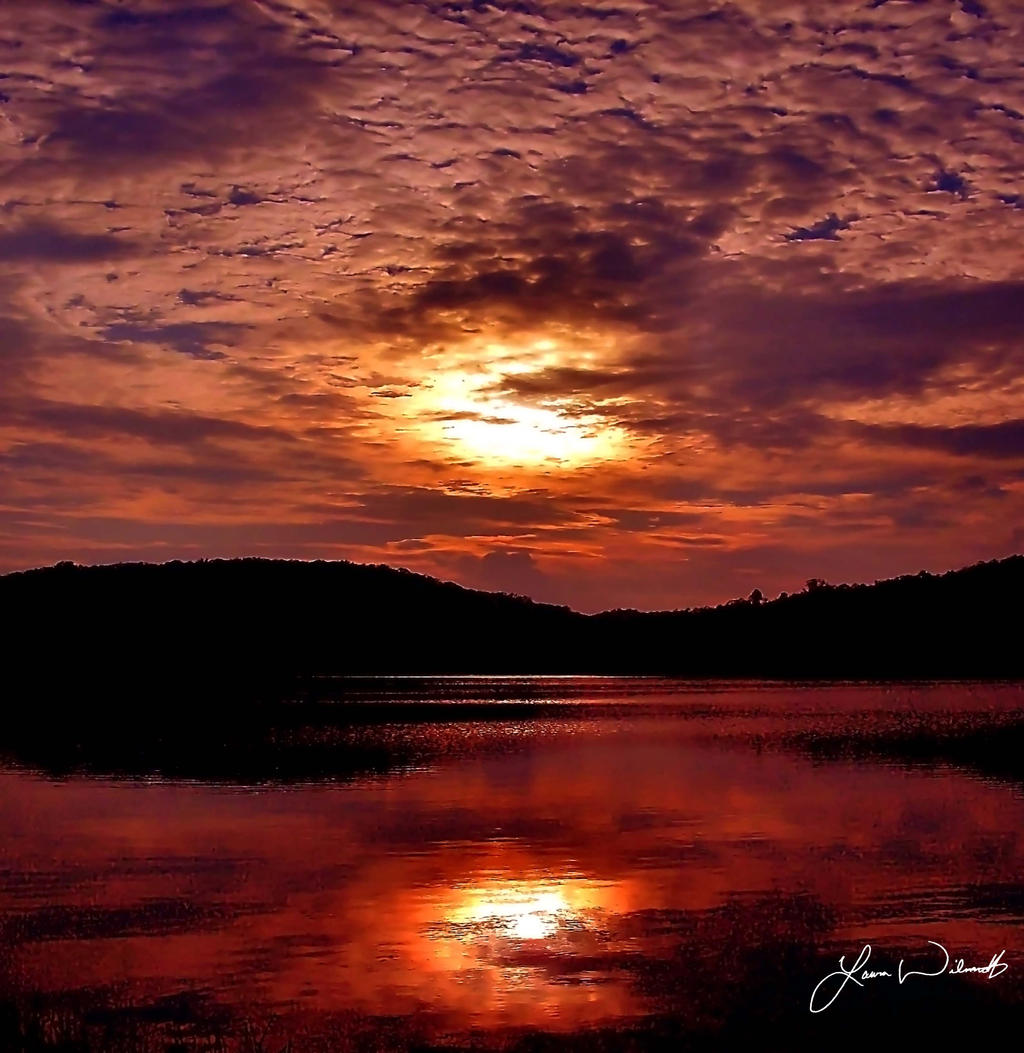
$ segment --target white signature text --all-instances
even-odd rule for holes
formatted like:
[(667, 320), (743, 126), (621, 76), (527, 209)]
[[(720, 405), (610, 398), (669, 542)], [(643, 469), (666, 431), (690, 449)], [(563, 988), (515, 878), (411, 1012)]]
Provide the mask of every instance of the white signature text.
[[(865, 945), (853, 964), (847, 968), (844, 955), (839, 958), (839, 969), (828, 974), (817, 984), (812, 993), (809, 1007), (811, 1013), (820, 1013), (832, 1005), (849, 983), (863, 988), (868, 981), (895, 977), (891, 970), (866, 968), (872, 952), (870, 945)], [(895, 976), (901, 986), (912, 976), (932, 978), (944, 975), (981, 974), (991, 980), (1001, 975), (1010, 967), (1002, 960), (1005, 949), (993, 955), (987, 965), (966, 965), (963, 958), (952, 960), (946, 948), (934, 941), (927, 941), (941, 952), (941, 960), (938, 953), (928, 969), (907, 968), (905, 959), (900, 960)]]

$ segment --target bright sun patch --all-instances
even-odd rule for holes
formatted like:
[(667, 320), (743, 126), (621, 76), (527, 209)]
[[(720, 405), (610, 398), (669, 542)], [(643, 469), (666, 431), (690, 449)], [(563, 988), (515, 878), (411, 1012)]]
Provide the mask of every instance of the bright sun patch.
[(453, 914), (452, 920), (465, 924), (491, 922), (499, 924), (507, 937), (520, 940), (535, 940), (549, 937), (557, 931), (560, 919), (572, 914), (572, 909), (563, 895), (556, 889), (542, 891), (526, 890), (514, 887), (508, 890), (468, 893), (465, 901)]
[(570, 400), (554, 397), (530, 404), (501, 394), (502, 381), (517, 375), (526, 375), (560, 364), (561, 355), (553, 341), (541, 341), (514, 355), (501, 345), (488, 345), (484, 364), (471, 366), (460, 363), (441, 369), (412, 397), (410, 407), (423, 422), (420, 429), (425, 439), (451, 447), (457, 456), (493, 466), (575, 466), (622, 457), (627, 438), (623, 429), (597, 414), (580, 413)]

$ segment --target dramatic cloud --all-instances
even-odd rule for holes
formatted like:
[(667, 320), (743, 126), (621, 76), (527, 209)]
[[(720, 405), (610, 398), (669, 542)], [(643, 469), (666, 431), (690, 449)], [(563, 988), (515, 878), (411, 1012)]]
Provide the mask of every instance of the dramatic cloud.
[(772, 0), (626, 0), (614, 3), (277, 0), (44, 0), (0, 8), (0, 184), (0, 563), (5, 569), (50, 561), (258, 554), (376, 560), (583, 607), (687, 605), (797, 586), (809, 575), (860, 580), (1002, 555), (1019, 546), (1024, 509), (1024, 69), (1024, 10), (1011, 0), (849, 0), (798, 4)]

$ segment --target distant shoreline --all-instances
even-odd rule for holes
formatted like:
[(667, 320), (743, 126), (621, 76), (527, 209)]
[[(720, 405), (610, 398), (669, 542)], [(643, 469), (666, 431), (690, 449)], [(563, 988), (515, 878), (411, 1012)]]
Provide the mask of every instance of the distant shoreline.
[(487, 680), (499, 677), (622, 677), (699, 681), (870, 682), (1012, 681), (1024, 676), (1024, 555), (936, 575), (921, 573), (864, 585), (833, 585), (811, 578), (802, 592), (767, 600), (758, 592), (717, 607), (650, 613), (617, 610), (589, 616), (508, 594), (479, 592), (402, 570), (376, 565), (248, 559), (88, 567), (69, 564), (0, 576), (0, 604), (17, 615), (6, 637), (0, 680), (26, 696), (147, 692), (153, 697), (200, 691), (208, 701), (229, 697), (272, 697), (301, 683), (314, 686), (330, 678), (447, 676)]

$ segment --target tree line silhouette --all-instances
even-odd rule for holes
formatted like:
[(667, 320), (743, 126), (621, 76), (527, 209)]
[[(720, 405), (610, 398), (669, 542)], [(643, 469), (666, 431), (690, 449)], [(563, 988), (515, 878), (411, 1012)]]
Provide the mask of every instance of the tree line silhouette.
[(1020, 637), (1024, 555), (936, 575), (923, 572), (866, 585), (832, 585), (812, 577), (801, 592), (767, 600), (759, 590), (722, 606), (651, 613), (620, 609), (591, 616), (514, 595), (476, 591), (404, 570), (345, 562), (245, 559), (84, 566), (68, 563), (0, 576), (0, 603), (8, 615), (3, 680), (20, 692), (136, 694), (141, 698), (187, 689), (189, 696), (282, 692), (299, 679), (333, 674), (542, 673), (651, 674), (697, 677), (862, 678), (1010, 678), (1024, 674)]

